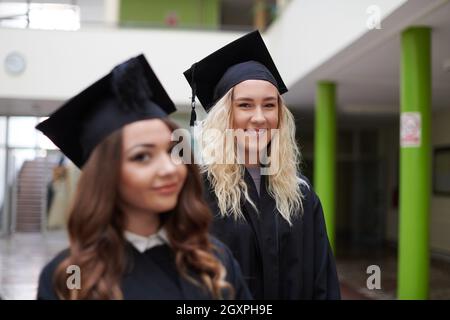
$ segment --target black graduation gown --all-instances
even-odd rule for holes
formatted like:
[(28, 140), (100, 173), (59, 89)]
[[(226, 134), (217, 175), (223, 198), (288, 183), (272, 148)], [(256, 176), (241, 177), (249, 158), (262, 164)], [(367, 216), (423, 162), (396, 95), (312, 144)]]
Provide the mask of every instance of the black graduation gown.
[(241, 206), (245, 220), (237, 221), (232, 217), (220, 217), (216, 197), (207, 179), (205, 177), (205, 197), (215, 217), (212, 227), (212, 233), (230, 248), (234, 256), (240, 264), (242, 272), (252, 294), (255, 299), (340, 299), (340, 289), (333, 254), (328, 240), (322, 208), (319, 200), (305, 176), (300, 177), (308, 182), (308, 186), (302, 185), (304, 215), (295, 219), (291, 227), (276, 210), (275, 201), (268, 193), (265, 182), (265, 176), (261, 176), (260, 195), (259, 197), (252, 178), (246, 169), (244, 178), (249, 190), (249, 195), (259, 210), (258, 214), (243, 196)]
[[(139, 252), (133, 245), (127, 242), (128, 266), (122, 280), (121, 288), (125, 299), (135, 299), (180, 300), (184, 299), (195, 300), (207, 300), (212, 298), (207, 291), (190, 282), (180, 275), (176, 269), (174, 255), (169, 246), (165, 245), (157, 246), (145, 251), (144, 253)], [(218, 240), (213, 238), (212, 241), (216, 248), (215, 253), (227, 270), (226, 280), (234, 287), (235, 293), (234, 299), (243, 300), (252, 298), (243, 278), (238, 264), (231, 254), (228, 248)], [(58, 299), (52, 285), (53, 275), (56, 268), (63, 259), (67, 257), (69, 252), (67, 248), (59, 254), (50, 262), (46, 265), (40, 275), (37, 298), (41, 300), (54, 300)]]

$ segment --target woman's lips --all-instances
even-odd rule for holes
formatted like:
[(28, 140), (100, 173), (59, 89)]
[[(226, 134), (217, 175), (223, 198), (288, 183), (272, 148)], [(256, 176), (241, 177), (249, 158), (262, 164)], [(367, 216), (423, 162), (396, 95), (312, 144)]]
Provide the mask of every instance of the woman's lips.
[(171, 194), (177, 191), (178, 187), (178, 183), (171, 183), (173, 184), (168, 184), (158, 187), (153, 188), (154, 191), (160, 194), (162, 194), (166, 195)]

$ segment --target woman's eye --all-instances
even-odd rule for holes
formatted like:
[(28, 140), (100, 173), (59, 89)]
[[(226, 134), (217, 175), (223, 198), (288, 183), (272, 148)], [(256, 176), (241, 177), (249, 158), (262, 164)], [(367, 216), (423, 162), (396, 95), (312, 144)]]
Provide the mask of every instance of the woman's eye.
[(137, 162), (145, 162), (150, 160), (151, 158), (149, 154), (147, 153), (140, 153), (134, 156), (133, 156), (131, 160)]
[(274, 108), (275, 106), (275, 104), (268, 104), (264, 106), (267, 108)]
[(242, 108), (246, 108), (250, 107), (250, 104), (246, 103), (242, 103), (238, 105), (238, 106)]

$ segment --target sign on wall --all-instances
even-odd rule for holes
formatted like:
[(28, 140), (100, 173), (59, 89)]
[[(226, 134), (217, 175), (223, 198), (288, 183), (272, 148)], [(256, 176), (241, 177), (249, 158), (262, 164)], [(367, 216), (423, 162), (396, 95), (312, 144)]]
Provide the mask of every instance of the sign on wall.
[(421, 112), (404, 112), (401, 114), (400, 133), (400, 147), (420, 147), (421, 143)]

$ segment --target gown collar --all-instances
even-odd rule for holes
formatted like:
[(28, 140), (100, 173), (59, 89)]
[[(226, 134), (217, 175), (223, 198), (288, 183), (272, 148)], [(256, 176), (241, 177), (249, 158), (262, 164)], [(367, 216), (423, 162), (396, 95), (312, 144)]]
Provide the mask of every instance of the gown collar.
[(132, 232), (125, 230), (124, 235), (126, 240), (130, 242), (138, 251), (142, 253), (154, 247), (162, 245), (169, 245), (169, 242), (167, 232), (163, 227), (158, 232), (149, 236), (142, 236)]

